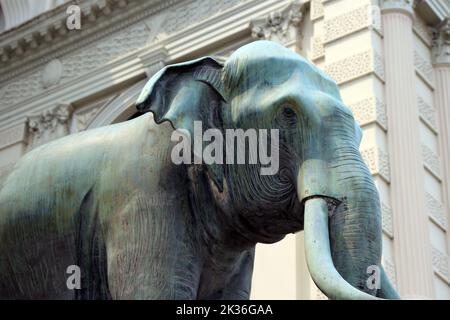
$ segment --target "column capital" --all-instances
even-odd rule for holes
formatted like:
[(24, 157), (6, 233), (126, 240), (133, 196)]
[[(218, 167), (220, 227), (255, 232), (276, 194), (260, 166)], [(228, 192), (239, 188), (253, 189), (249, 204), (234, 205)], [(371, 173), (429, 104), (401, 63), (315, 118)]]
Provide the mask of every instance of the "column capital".
[(259, 17), (251, 20), (250, 23), (251, 35), (253, 39), (264, 39), (277, 42), (287, 46), (294, 44), (299, 45), (302, 35), (299, 27), (303, 19), (303, 13), (305, 10), (305, 1), (293, 0), (281, 9), (271, 12), (265, 16)]
[(432, 63), (436, 66), (440, 66), (444, 65), (450, 67), (450, 20), (446, 20), (444, 24), (438, 28), (434, 28), (433, 33), (432, 56)]
[(380, 2), (381, 8), (383, 13), (392, 13), (390, 12), (402, 13), (408, 15), (412, 18), (413, 18), (414, 12), (414, 1), (412, 0), (380, 0)]
[(56, 106), (47, 109), (36, 115), (32, 115), (27, 117), (28, 132), (30, 141), (28, 146), (30, 149), (53, 140), (69, 134), (69, 126), (73, 111), (73, 107), (70, 103), (64, 102), (56, 103)]

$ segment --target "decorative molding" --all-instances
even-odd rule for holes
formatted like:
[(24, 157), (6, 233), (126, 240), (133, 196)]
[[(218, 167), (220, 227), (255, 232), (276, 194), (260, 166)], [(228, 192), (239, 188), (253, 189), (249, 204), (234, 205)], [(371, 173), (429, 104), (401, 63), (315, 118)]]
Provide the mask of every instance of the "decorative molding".
[(317, 60), (324, 57), (325, 56), (325, 52), (324, 47), (322, 36), (313, 36), (315, 37), (311, 37), (311, 60)]
[(370, 97), (363, 100), (354, 103), (350, 103), (349, 106), (353, 113), (356, 120), (360, 126), (364, 126), (373, 123), (377, 123), (382, 129), (387, 130), (387, 122), (386, 107), (384, 103), (380, 101), (377, 97)]
[[(85, 50), (88, 45), (95, 46), (99, 43), (98, 39), (113, 38), (121, 31), (150, 16), (154, 17), (162, 11), (177, 4), (172, 10), (163, 11), (167, 16), (159, 33), (172, 32), (186, 25), (188, 19), (196, 22), (212, 13), (216, 14), (226, 9), (232, 4), (249, 0), (235, 0), (221, 1), (213, 0), (203, 3), (199, 9), (199, 2), (176, 0), (156, 0), (150, 1), (128, 0), (85, 0), (81, 2), (82, 18), (83, 24), (80, 30), (67, 32), (64, 37), (58, 36), (59, 32), (55, 32), (55, 27), (64, 28), (67, 16), (66, 11), (67, 6), (80, 0), (72, 0), (64, 5), (47, 12), (20, 26), (13, 31), (0, 34), (0, 62), (0, 67), (3, 71), (0, 76), (0, 82), (2, 82), (25, 73), (30, 70), (35, 69), (53, 59), (76, 52), (82, 46)], [(33, 35), (43, 33), (48, 40), (43, 41), (36, 49), (30, 50), (30, 53), (19, 57), (9, 48), (17, 43), (25, 43), (21, 50), (27, 50), (27, 42), (23, 40)], [(95, 6), (109, 5), (109, 12), (106, 16), (101, 15), (93, 22), (87, 19), (91, 13), (104, 12), (104, 8), (99, 10)], [(143, 47), (148, 43), (146, 38), (139, 46)], [(141, 35), (145, 37), (149, 34), (148, 29)], [(126, 11), (121, 3), (128, 5)], [(168, 24), (175, 21), (173, 25)], [(120, 40), (116, 39), (119, 45)]]
[(26, 129), (25, 131), (26, 126), (25, 124), (21, 124), (11, 128), (10, 128), (1, 132), (0, 133), (0, 149), (2, 149), (8, 146), (15, 144), (19, 142), (26, 142)]
[(311, 21), (313, 21), (324, 17), (324, 10), (323, 1), (321, 0), (311, 0), (310, 5), (310, 17)]
[(413, 30), (418, 37), (422, 40), (427, 47), (431, 48), (432, 44), (432, 29), (426, 25), (426, 24), (420, 17), (416, 16), (413, 22)]
[(382, 223), (382, 228), (386, 235), (392, 239), (393, 239), (393, 224), (392, 209), (386, 204), (382, 202), (381, 203)]
[(390, 172), (388, 154), (383, 151), (377, 147), (373, 147), (365, 149), (360, 151), (362, 156), (370, 171), (373, 176), (378, 175), (383, 178), (386, 182), (390, 183)]
[(339, 84), (340, 84), (359, 78), (366, 75), (373, 74), (377, 75), (384, 82), (384, 69), (383, 60), (379, 54), (372, 50), (366, 50), (368, 51), (361, 52), (338, 61), (329, 64), (324, 67), (324, 71)]
[(42, 72), (41, 79), (43, 87), (46, 88), (57, 84), (60, 82), (63, 72), (63, 66), (60, 60), (59, 59), (55, 59), (53, 60), (52, 60), (47, 64)]
[[(107, 73), (104, 78), (114, 78), (114, 84), (118, 76), (122, 77), (124, 81), (128, 81), (130, 77), (136, 77), (137, 67), (142, 74), (152, 73), (139, 63), (146, 62), (135, 58), (142, 53), (145, 57), (146, 52), (158, 48), (164, 47), (170, 53), (167, 59), (171, 61), (179, 59), (188, 54), (192, 55), (198, 45), (201, 48), (208, 47), (210, 43), (217, 43), (230, 36), (229, 30), (226, 34), (211, 31), (231, 28), (232, 33), (239, 34), (244, 31), (248, 31), (249, 21), (257, 12), (261, 13), (269, 12), (278, 4), (275, 0), (267, 1), (260, 5), (257, 0), (231, 0), (223, 1), (213, 0), (205, 3), (199, 11), (199, 2), (183, 2), (172, 10), (161, 12), (154, 7), (150, 10), (147, 5), (138, 14), (133, 6), (127, 9), (123, 16), (113, 17), (118, 21), (123, 21), (111, 27), (119, 30), (112, 36), (105, 36), (105, 32), (99, 32), (95, 35), (102, 40), (92, 45), (87, 45), (86, 41), (90, 39), (86, 34), (78, 41), (74, 41), (76, 49), (69, 43), (66, 48), (72, 48), (61, 58), (64, 68), (64, 74), (60, 85), (49, 89), (64, 89), (68, 86), (75, 86), (77, 91), (80, 83), (86, 84), (98, 74)], [(8, 84), (7, 91), (0, 107), (10, 111), (22, 105), (25, 100), (29, 104), (35, 103), (29, 99), (44, 94), (50, 96), (47, 92), (43, 91), (40, 79), (40, 74), (34, 73), (23, 76)], [(164, 18), (152, 44), (147, 44), (148, 30), (144, 22), (129, 26), (127, 19), (137, 17), (151, 19), (163, 14)], [(17, 66), (14, 70), (1, 67), (0, 78), (4, 75), (12, 73), (21, 67)], [(126, 65), (134, 72), (125, 73), (121, 69)], [(129, 17), (129, 12), (135, 12), (134, 17)], [(245, 11), (245, 16), (237, 14)], [(175, 2), (180, 0), (171, 0), (167, 2)], [(192, 17), (185, 12), (193, 13)], [(76, 50), (82, 46), (84, 50)], [(191, 39), (195, 33), (195, 40)], [(201, 23), (193, 23), (201, 20)], [(177, 30), (185, 27), (182, 31)]]
[(138, 55), (138, 57), (144, 66), (147, 78), (152, 78), (150, 77), (165, 66), (169, 55), (168, 51), (165, 46), (159, 46), (155, 47), (153, 46), (147, 50), (145, 50)]
[(428, 85), (433, 89), (434, 89), (434, 71), (432, 65), (416, 51), (414, 51), (414, 63), (416, 70), (417, 73), (425, 82)]
[(356, 32), (363, 29), (371, 27), (379, 33), (381, 34), (381, 19), (374, 10), (370, 10), (374, 7), (370, 5), (366, 5), (340, 15), (324, 20), (324, 43), (328, 43)]
[[(190, 10), (195, 11), (199, 4), (190, 2), (179, 3), (181, 9), (173, 10), (167, 10), (157, 14), (171, 15), (178, 11), (179, 19), (184, 23), (180, 27), (185, 27), (181, 30), (176, 30), (169, 34), (165, 34), (173, 28), (166, 25), (166, 19), (156, 41), (146, 47), (118, 57), (109, 61), (90, 70), (86, 73), (57, 86), (52, 87), (4, 108), (0, 114), (0, 126), (17, 124), (20, 120), (19, 115), (25, 113), (31, 109), (39, 112), (54, 105), (54, 101), (66, 101), (75, 103), (105, 90), (111, 90), (111, 84), (120, 89), (125, 85), (138, 81), (144, 77), (146, 71), (141, 61), (138, 57), (141, 52), (145, 52), (151, 47), (155, 48), (164, 46), (169, 53), (168, 62), (175, 62), (190, 58), (197, 54), (207, 54), (219, 44), (229, 46), (230, 38), (246, 36), (239, 42), (249, 41), (249, 22), (252, 17), (266, 14), (284, 6), (285, 2), (280, 4), (277, 0), (267, 0), (261, 3), (257, 0), (228, 0), (229, 7), (224, 1), (215, 0), (210, 2), (201, 10), (200, 21), (192, 25), (189, 15), (183, 14), (182, 9), (189, 5)], [(206, 18), (202, 20), (203, 15), (208, 14), (207, 10), (212, 10)], [(83, 41), (80, 40), (79, 46), (84, 46)], [(113, 37), (103, 37), (104, 41)], [(146, 18), (154, 18), (154, 15)]]
[(64, 136), (69, 134), (69, 122), (73, 109), (70, 104), (59, 103), (56, 107), (46, 110), (38, 115), (29, 116), (27, 119), (28, 129), (30, 141), (29, 148), (34, 148), (39, 145), (41, 145), (50, 141)]
[(250, 23), (251, 31), (251, 35), (253, 39), (264, 39), (278, 42), (287, 45), (294, 43), (300, 48), (302, 36), (301, 30), (299, 28), (303, 18), (303, 11), (306, 3), (298, 0), (294, 0), (281, 9), (270, 13), (266, 16), (252, 19)]
[(423, 98), (419, 96), (418, 95), (417, 102), (420, 117), (423, 122), (436, 134), (438, 133), (438, 117), (436, 109), (432, 106), (425, 102)]
[(415, 0), (414, 7), (416, 13), (425, 21), (427, 25), (436, 27), (437, 26), (441, 26), (450, 16), (450, 2), (447, 0)]
[(445, 231), (446, 229), (447, 231), (447, 222), (446, 220), (443, 206), (441, 202), (434, 198), (434, 196), (427, 192), (426, 192), (425, 196), (428, 214), (432, 220), (434, 222), (441, 228)]
[(427, 146), (423, 144), (422, 145), (422, 154), (425, 168), (436, 177), (439, 181), (441, 180), (440, 175), (440, 168), (439, 157)]
[(133, 52), (141, 48), (145, 43), (148, 30), (144, 23), (139, 23), (129, 27), (122, 31), (116, 33), (113, 37), (109, 37), (97, 43), (93, 46), (89, 46), (65, 56), (61, 59), (64, 66), (64, 75), (61, 83), (66, 83), (70, 80), (81, 76), (122, 56)]
[(449, 260), (447, 255), (438, 249), (436, 247), (432, 246), (432, 262), (433, 268), (435, 272), (436, 273), (448, 283), (450, 283), (450, 282)]
[(380, 2), (382, 9), (383, 13), (391, 13), (389, 12), (407, 14), (412, 18), (414, 14), (413, 10), (414, 0), (380, 0)]
[[(94, 46), (87, 47), (64, 56), (60, 59), (61, 67), (61, 73), (58, 80), (50, 84), (55, 84), (59, 83), (64, 84), (106, 64), (117, 58), (137, 50), (145, 43), (147, 30), (144, 24), (140, 23), (115, 34), (115, 36), (110, 38), (105, 39)], [(48, 65), (42, 71), (42, 77), (37, 73), (33, 73), (20, 78), (6, 85), (6, 91), (2, 103), (3, 107), (12, 105), (43, 92), (49, 85), (45, 85), (44, 75), (48, 73)], [(64, 73), (62, 75), (62, 69), (64, 69)], [(56, 70), (59, 68), (52, 68)]]
[[(72, 39), (81, 34), (83, 29), (98, 29), (100, 25), (104, 26), (112, 16), (116, 15), (124, 11), (124, 6), (127, 6), (130, 2), (134, 2), (137, 0), (105, 0), (99, 1), (91, 0), (81, 1), (72, 0), (52, 10), (44, 13), (10, 31), (9, 30), (0, 35), (0, 47), (2, 51), (2, 57), (1, 61), (8, 64), (12, 61), (18, 62), (22, 56), (31, 56), (27, 53), (37, 50), (41, 50), (48, 47), (57, 42), (68, 42), (68, 38)], [(80, 6), (82, 13), (82, 21), (83, 25), (81, 30), (71, 31), (67, 29), (66, 23), (67, 15), (66, 11), (67, 7), (74, 4)], [(94, 15), (96, 19), (91, 19)]]
[(450, 17), (448, 17), (446, 23), (442, 26), (433, 30), (432, 51), (432, 63), (436, 65), (440, 65), (442, 64), (446, 65), (450, 65)]

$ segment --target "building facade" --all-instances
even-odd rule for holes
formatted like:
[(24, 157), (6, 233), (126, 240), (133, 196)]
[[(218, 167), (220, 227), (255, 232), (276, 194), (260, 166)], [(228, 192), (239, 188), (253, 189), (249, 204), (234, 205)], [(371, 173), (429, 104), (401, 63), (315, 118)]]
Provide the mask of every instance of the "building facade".
[[(449, 245), (450, 187), (450, 0), (146, 0), (0, 0), (0, 185), (20, 157), (38, 145), (69, 134), (127, 120), (136, 116), (134, 101), (148, 78), (165, 65), (207, 55), (227, 56), (241, 45), (259, 39), (267, 39), (279, 42), (304, 56), (332, 77), (340, 87), (343, 100), (352, 110), (364, 133), (360, 150), (373, 176), (380, 194), (383, 220), (383, 265), (401, 295), (407, 298), (450, 299)], [(324, 299), (309, 277), (303, 252), (303, 236), (301, 232), (272, 245), (257, 245), (252, 295), (256, 299)], [(67, 8), (74, 5), (81, 10), (81, 27), (73, 29), (66, 22), (75, 11)]]

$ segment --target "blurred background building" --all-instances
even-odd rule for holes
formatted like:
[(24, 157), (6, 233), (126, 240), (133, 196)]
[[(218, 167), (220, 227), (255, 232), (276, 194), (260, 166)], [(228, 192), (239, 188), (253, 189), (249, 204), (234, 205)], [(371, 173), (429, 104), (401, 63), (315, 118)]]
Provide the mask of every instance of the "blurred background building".
[[(260, 38), (279, 42), (301, 54), (329, 74), (340, 85), (342, 98), (350, 107), (364, 131), (361, 152), (370, 169), (380, 193), (383, 219), (383, 265), (403, 297), (416, 298), (450, 299), (449, 243), (450, 189), (450, 0), (146, 0), (0, 0), (0, 184), (21, 156), (38, 145), (65, 135), (130, 119), (137, 115), (133, 104), (145, 82), (164, 65), (210, 54), (226, 56), (242, 45)], [(254, 275), (252, 297), (258, 299), (324, 299), (309, 277), (304, 258), (302, 232), (273, 245), (258, 245)], [(78, 5), (81, 13), (81, 28), (71, 30), (66, 26), (69, 5)]]

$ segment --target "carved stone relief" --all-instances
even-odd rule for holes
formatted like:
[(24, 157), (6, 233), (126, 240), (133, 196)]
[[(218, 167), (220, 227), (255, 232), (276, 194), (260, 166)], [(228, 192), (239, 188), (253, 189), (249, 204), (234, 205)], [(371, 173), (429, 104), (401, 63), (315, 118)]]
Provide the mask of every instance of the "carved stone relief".
[(313, 21), (317, 19), (322, 18), (324, 15), (324, 9), (323, 5), (322, 0), (311, 0), (310, 10), (311, 14), (311, 20)]
[(446, 64), (450, 63), (450, 21), (448, 18), (447, 21), (442, 27), (438, 29), (434, 29), (433, 34), (433, 38), (432, 43), (433, 47), (432, 52), (433, 64)]
[(311, 38), (312, 45), (311, 46), (311, 58), (312, 60), (316, 60), (320, 58), (324, 57), (325, 53), (324, 48), (322, 36), (315, 36)]
[(427, 26), (423, 20), (418, 17), (416, 17), (413, 22), (413, 30), (424, 43), (429, 47), (431, 47), (432, 43), (432, 32), (431, 28)]
[(368, 148), (360, 151), (362, 156), (370, 171), (372, 175), (380, 175), (386, 182), (390, 182), (390, 177), (389, 160), (387, 154), (377, 147), (371, 147), (373, 148)]
[[(103, 33), (98, 33), (98, 37), (103, 36), (102, 41), (95, 41), (94, 44), (83, 46), (83, 50), (75, 50), (64, 55), (60, 59), (64, 71), (59, 80), (61, 84), (88, 73), (122, 56), (133, 52), (141, 48), (149, 42), (149, 24), (144, 22), (140, 22), (124, 28), (119, 24), (110, 28), (118, 29), (113, 35), (105, 37)], [(151, 24), (155, 39), (162, 33), (171, 34), (193, 23), (219, 13), (240, 3), (246, 2), (250, 0), (213, 0), (204, 2), (195, 1), (191, 2), (183, 2), (167, 12), (162, 19), (161, 24)], [(44, 90), (45, 86), (42, 74), (38, 72), (26, 74), (7, 84), (4, 89), (5, 93), (3, 98), (1, 107), (6, 107), (14, 104), (39, 94)]]
[(382, 227), (384, 232), (391, 238), (393, 238), (393, 224), (392, 209), (386, 204), (382, 202), (381, 203), (382, 223)]
[(432, 65), (416, 51), (414, 53), (414, 64), (417, 71), (420, 76), (425, 80), (427, 84), (433, 87), (434, 83), (434, 71)]
[(357, 102), (348, 104), (352, 111), (356, 120), (360, 126), (363, 126), (374, 122), (378, 123), (385, 131), (387, 128), (387, 121), (386, 108), (385, 104), (381, 102), (378, 98), (374, 97), (370, 97)]
[(252, 34), (252, 38), (257, 39), (264, 39), (278, 42), (286, 45), (294, 43), (300, 48), (300, 43), (302, 38), (302, 34), (299, 28), (303, 18), (303, 14), (302, 11), (304, 7), (304, 3), (295, 0), (282, 9), (271, 13), (266, 16), (255, 19), (250, 22)]
[(29, 137), (29, 149), (31, 149), (55, 139), (62, 137), (69, 134), (69, 122), (72, 112), (72, 106), (69, 104), (60, 104), (55, 107), (47, 110), (38, 115), (34, 115), (27, 118)]
[(341, 84), (355, 79), (365, 75), (373, 73), (383, 80), (384, 78), (384, 71), (383, 60), (379, 54), (372, 50), (367, 50), (353, 55), (338, 61), (329, 64), (325, 66), (324, 71), (339, 84)]
[(394, 287), (396, 287), (396, 273), (395, 266), (393, 262), (386, 259), (383, 259), (382, 265), (385, 270), (388, 277), (391, 281)]
[(440, 180), (440, 168), (439, 157), (427, 146), (423, 144), (422, 147), (422, 154), (424, 161), (424, 165), (434, 176)]
[(381, 32), (380, 13), (371, 10), (372, 6), (366, 5), (353, 10), (329, 19), (324, 19), (324, 42), (327, 43), (366, 28), (372, 27), (379, 32)]
[(448, 257), (445, 253), (441, 252), (438, 248), (432, 247), (432, 264), (435, 271), (436, 272), (448, 282), (449, 282), (450, 278), (449, 266)]
[(419, 114), (421, 119), (434, 133), (438, 133), (437, 114), (436, 109), (432, 106), (425, 102), (423, 98), (419, 96), (418, 95), (418, 100), (417, 105), (418, 103)]
[(447, 226), (446, 220), (444, 215), (444, 211), (442, 203), (436, 199), (431, 194), (427, 192), (425, 195), (427, 210), (429, 215), (442, 229), (446, 230)]

